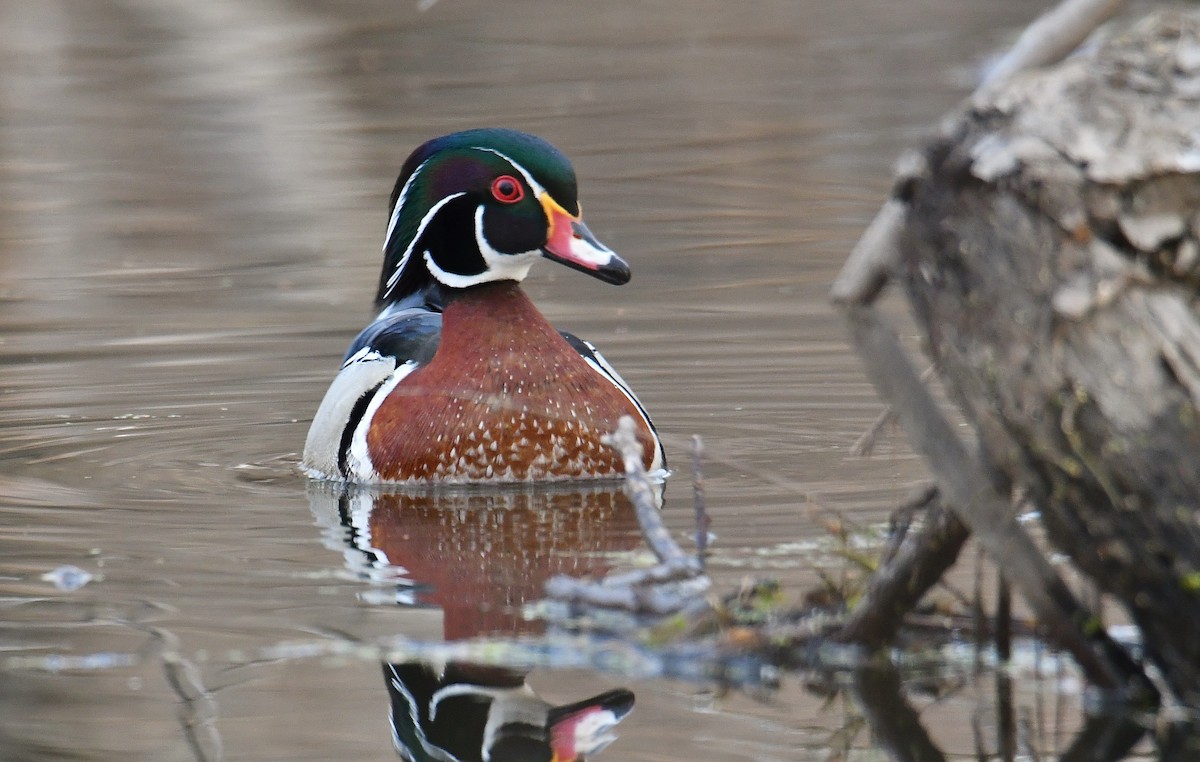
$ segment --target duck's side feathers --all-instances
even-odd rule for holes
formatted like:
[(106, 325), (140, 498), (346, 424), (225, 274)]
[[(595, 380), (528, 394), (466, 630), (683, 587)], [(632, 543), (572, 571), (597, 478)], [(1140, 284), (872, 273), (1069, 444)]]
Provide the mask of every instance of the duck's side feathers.
[(354, 434), (363, 417), (370, 409), (374, 397), (400, 367), (422, 365), (434, 356), (440, 339), (441, 314), (420, 307), (404, 309), (389, 308), (356, 337), (315, 415), (306, 440), (302, 467), (310, 476), (329, 479), (348, 478), (348, 456)]
[(440, 339), (442, 320), (440, 312), (431, 310), (427, 302), (422, 302), (421, 306), (407, 307), (396, 305), (385, 309), (373, 322), (360, 332), (351, 344), (343, 361), (343, 369), (365, 349), (382, 356), (394, 358), (396, 366), (411, 361), (421, 364), (427, 363), (437, 351)]
[(625, 395), (635, 407), (652, 435), (654, 443), (654, 452), (651, 464), (646, 470), (650, 473), (665, 471), (667, 467), (663, 445), (654, 424), (642, 403), (627, 383), (593, 344), (568, 332), (560, 331), (560, 335), (569, 343), (594, 370), (606, 378)]
[(307, 436), (302, 466), (309, 476), (328, 479), (344, 478), (343, 468), (346, 430), (353, 430), (350, 422), (361, 416), (364, 403), (395, 370), (395, 360), (370, 351), (370, 347), (363, 347), (348, 359), (332, 382), (315, 415)]

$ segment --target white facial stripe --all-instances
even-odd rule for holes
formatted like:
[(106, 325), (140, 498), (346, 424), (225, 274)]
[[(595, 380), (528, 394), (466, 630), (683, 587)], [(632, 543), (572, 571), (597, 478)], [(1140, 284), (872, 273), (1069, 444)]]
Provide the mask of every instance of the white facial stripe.
[[(495, 251), (484, 236), (484, 206), (480, 205), (475, 207), (475, 244), (479, 246), (479, 253), (483, 254), (488, 270), (501, 270), (509, 268), (517, 262), (524, 262), (524, 271), (518, 280), (524, 277), (524, 272), (529, 272), (529, 265), (534, 263), (541, 255), (541, 248), (532, 248), (534, 250), (518, 252), (514, 254), (506, 254)], [(503, 277), (511, 277), (507, 275)]]
[(474, 219), (474, 230), (477, 245), (488, 267), (488, 272), (494, 272), (498, 273), (497, 279), (511, 279), (520, 281), (526, 277), (530, 268), (541, 256), (541, 249), (534, 249), (529, 251), (510, 254), (501, 253), (492, 247), (484, 235), (484, 222), (485, 206), (477, 207)]
[[(440, 208), (450, 201), (464, 195), (464, 192), (458, 192), (445, 197), (440, 200), (425, 214), (420, 223), (417, 230), (397, 265), (388, 278), (385, 298), (389, 295), (399, 278), (400, 274), (411, 255), (424, 230)], [(396, 207), (399, 208), (399, 201)]]
[[(541, 257), (540, 250), (511, 254), (504, 254), (494, 249), (483, 236), (483, 219), (484, 207), (479, 206), (475, 215), (475, 236), (478, 247), (487, 267), (483, 273), (472, 275), (461, 275), (445, 271), (434, 262), (428, 250), (424, 252), (423, 258), (431, 274), (440, 282), (452, 288), (460, 288), (497, 280), (524, 280), (535, 261)], [(465, 193), (459, 192), (439, 200), (423, 217), (415, 234), (386, 282), (385, 299), (391, 294), (425, 229), (442, 206)], [(384, 246), (385, 251), (393, 235), (409, 191), (415, 179), (428, 163), (428, 159), (416, 168), (403, 187), (390, 220)], [(611, 260), (611, 253), (598, 250), (584, 242), (573, 241), (571, 255), (582, 261), (602, 266)], [(492, 148), (475, 146), (471, 149), (490, 153), (501, 158), (519, 173), (537, 196), (545, 195), (545, 190), (524, 167), (510, 157)]]
[(452, 288), (463, 288), (487, 282), (502, 280), (511, 280), (520, 281), (524, 279), (535, 262), (542, 258), (540, 249), (512, 254), (506, 254), (498, 251), (489, 244), (483, 234), (483, 216), (486, 208), (481, 205), (475, 210), (474, 223), (476, 244), (486, 266), (485, 270), (479, 274), (464, 275), (445, 271), (434, 262), (430, 252), (424, 252), (424, 260), (431, 274), (440, 282)]
[(472, 275), (462, 275), (448, 272), (439, 267), (433, 260), (430, 251), (426, 250), (423, 257), (429, 271), (437, 281), (452, 288), (464, 288), (495, 279), (488, 277), (488, 272)]
[(410, 189), (415, 179), (430, 161), (426, 158), (414, 171), (406, 181), (398, 197), (390, 218), (385, 239), (385, 249), (386, 247), (386, 242), (389, 241), (399, 218), (400, 211), (403, 207)]
[(539, 184), (527, 170), (514, 160), (506, 155), (494, 149), (476, 146), (473, 149), (491, 153), (503, 159), (507, 162), (517, 171), (521, 174), (534, 192), (538, 196), (544, 193), (545, 189)]

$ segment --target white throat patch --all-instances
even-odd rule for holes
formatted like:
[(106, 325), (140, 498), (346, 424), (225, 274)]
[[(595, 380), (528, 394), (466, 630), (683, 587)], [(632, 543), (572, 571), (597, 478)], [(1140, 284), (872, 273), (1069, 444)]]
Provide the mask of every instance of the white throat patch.
[(465, 275), (448, 272), (439, 267), (434, 261), (429, 251), (425, 251), (424, 260), (431, 274), (441, 283), (452, 288), (462, 288), (502, 280), (522, 281), (527, 275), (532, 265), (542, 257), (540, 249), (512, 254), (505, 254), (494, 249), (486, 239), (483, 232), (483, 219), (485, 212), (485, 207), (481, 205), (476, 210), (474, 217), (474, 235), (477, 246), (486, 266), (485, 270), (479, 274)]

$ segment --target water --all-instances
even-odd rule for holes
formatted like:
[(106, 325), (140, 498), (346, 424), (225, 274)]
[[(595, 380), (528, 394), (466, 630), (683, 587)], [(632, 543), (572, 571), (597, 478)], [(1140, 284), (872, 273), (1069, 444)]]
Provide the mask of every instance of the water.
[[(546, 263), (526, 288), (552, 322), (598, 343), (651, 410), (679, 473), (668, 489), (664, 519), (682, 539), (691, 529), (686, 453), (693, 434), (705, 438), (707, 498), (717, 538), (709, 567), (717, 590), (734, 589), (747, 575), (772, 575), (797, 595), (845, 567), (825, 526), (836, 516), (872, 530), (925, 474), (920, 463), (892, 433), (868, 461), (847, 453), (880, 410), (825, 296), (830, 280), (887, 190), (891, 161), (970, 86), (972, 68), (1038, 11), (1042, 2), (963, 3), (959, 0), (729, 3), (668, 0), (649, 4), (436, 2), (62, 2), (0, 2), (0, 759), (18, 760), (393, 759), (381, 658), (416, 660), (445, 638), (524, 631), (525, 652), (468, 654), (516, 665), (548, 707), (627, 687), (638, 702), (603, 758), (725, 760), (879, 759), (852, 691), (830, 698), (789, 674), (777, 690), (723, 690), (711, 683), (659, 678), (632, 654), (571, 654), (517, 614), (548, 573), (596, 574), (635, 567), (644, 557), (628, 508), (612, 490), (452, 498), (450, 506), (409, 499), (341, 499), (309, 485), (294, 472), (308, 422), (348, 342), (369, 317), (390, 184), (408, 151), (428, 137), (473, 125), (504, 124), (547, 136), (575, 160), (590, 228), (633, 264), (634, 281), (615, 289)], [(910, 696), (935, 739), (952, 758), (974, 758), (977, 734), (994, 750), (996, 687), (967, 674)], [(1015, 700), (1028, 742), (1044, 755), (1065, 747), (1078, 718), (1078, 698), (1049, 656), (1022, 673)], [(83, 588), (64, 591), (45, 575), (67, 564), (94, 576)], [(388, 552), (412, 574), (389, 572)]]

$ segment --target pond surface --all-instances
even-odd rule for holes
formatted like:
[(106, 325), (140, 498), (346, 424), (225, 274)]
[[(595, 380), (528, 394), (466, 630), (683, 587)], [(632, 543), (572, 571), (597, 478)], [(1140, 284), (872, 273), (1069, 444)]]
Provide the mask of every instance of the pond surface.
[[(574, 159), (591, 230), (633, 264), (633, 282), (616, 289), (547, 263), (537, 267), (526, 289), (551, 321), (598, 344), (652, 412), (677, 473), (667, 489), (663, 518), (686, 546), (692, 520), (687, 454), (693, 434), (705, 439), (707, 500), (715, 536), (709, 567), (716, 590), (733, 590), (748, 576), (773, 576), (797, 596), (844, 568), (828, 526), (837, 519), (875, 532), (926, 473), (896, 433), (886, 434), (870, 460), (848, 454), (881, 409), (826, 298), (828, 284), (888, 189), (892, 161), (971, 86), (974, 69), (1041, 9), (1042, 1), (914, 0), (595, 3), (357, 0), (335, 4), (257, 0), (0, 1), (0, 760), (394, 760), (388, 713), (409, 694), (445, 689), (445, 720), (456, 695), (539, 712), (605, 693), (615, 720), (637, 699), (602, 760), (785, 760), (882, 758), (848, 677), (844, 692), (812, 689), (805, 675), (782, 675), (779, 686), (727, 691), (627, 648), (594, 649), (552, 636), (521, 614), (550, 574), (596, 575), (638, 567), (645, 555), (630, 509), (614, 489), (429, 496), (344, 495), (307, 483), (295, 470), (308, 423), (349, 341), (370, 317), (389, 192), (401, 162), (424, 139), (460, 128), (503, 124), (544, 135)], [(995, 751), (995, 674), (907, 692), (925, 727), (951, 759)], [(1060, 662), (1049, 656), (1023, 672), (1014, 700), (1025, 743), (1043, 756), (1065, 749), (1078, 722), (1078, 699)], [(43, 576), (68, 564), (93, 576), (78, 590)], [(522, 634), (515, 651), (478, 638)], [(475, 645), (462, 651), (436, 650), (442, 641)], [(453, 659), (453, 674), (421, 665)]]

